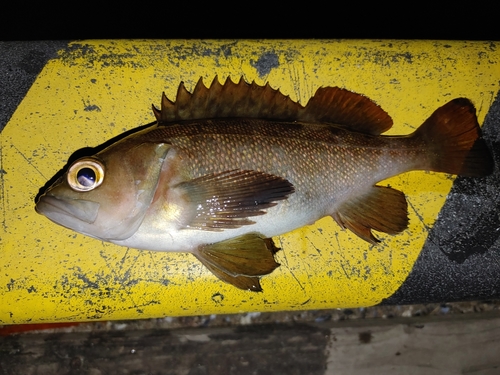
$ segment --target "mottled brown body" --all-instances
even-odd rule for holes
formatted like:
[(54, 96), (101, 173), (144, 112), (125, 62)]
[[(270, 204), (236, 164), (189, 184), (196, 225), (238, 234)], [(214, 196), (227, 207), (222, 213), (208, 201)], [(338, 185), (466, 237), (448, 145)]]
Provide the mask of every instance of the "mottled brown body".
[(320, 217), (330, 214), (334, 206), (344, 200), (347, 195), (357, 193), (388, 177), (410, 170), (421, 169), (426, 162), (425, 145), (420, 141), (407, 137), (382, 137), (353, 132), (331, 125), (271, 122), (257, 119), (235, 119), (233, 120), (210, 120), (202, 122), (195, 121), (167, 127), (159, 127), (144, 135), (143, 139), (154, 142), (166, 141), (176, 150), (179, 161), (178, 169), (185, 179), (193, 179), (209, 174), (235, 169), (260, 171), (282, 177), (291, 182), (295, 188), (295, 193), (281, 204), (294, 207), (294, 210), (320, 210), (313, 222)]
[(270, 87), (228, 81), (222, 86), (215, 81), (208, 90), (200, 81), (191, 95), (181, 84), (175, 104), (164, 97), (161, 110), (153, 109), (158, 120), (156, 125), (129, 136), (91, 157), (79, 160), (70, 167), (65, 177), (50, 187), (37, 204), (37, 210), (56, 222), (80, 232), (121, 245), (151, 250), (191, 252), (219, 278), (242, 289), (261, 290), (258, 277), (273, 271), (278, 265), (274, 259), (275, 248), (270, 238), (311, 223), (330, 214), (341, 227), (349, 229), (365, 240), (376, 243), (372, 230), (393, 234), (401, 232), (408, 226), (407, 204), (403, 193), (391, 188), (375, 185), (382, 180), (410, 170), (427, 170), (472, 176), (484, 176), (492, 171), (492, 159), (480, 133), (473, 105), (466, 99), (455, 99), (437, 110), (413, 134), (404, 136), (385, 136), (379, 135), (391, 127), (392, 121), (385, 111), (365, 97), (337, 88), (321, 88), (304, 108)]

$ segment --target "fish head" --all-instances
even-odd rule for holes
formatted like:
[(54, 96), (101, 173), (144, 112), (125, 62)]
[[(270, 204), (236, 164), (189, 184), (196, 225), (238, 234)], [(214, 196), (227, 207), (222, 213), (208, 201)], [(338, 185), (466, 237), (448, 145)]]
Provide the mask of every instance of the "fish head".
[(166, 143), (143, 142), (135, 143), (126, 139), (92, 156), (77, 159), (56, 182), (45, 191), (36, 204), (36, 211), (58, 224), (83, 234), (107, 241), (127, 239), (137, 231), (155, 194), (159, 179), (170, 145)]

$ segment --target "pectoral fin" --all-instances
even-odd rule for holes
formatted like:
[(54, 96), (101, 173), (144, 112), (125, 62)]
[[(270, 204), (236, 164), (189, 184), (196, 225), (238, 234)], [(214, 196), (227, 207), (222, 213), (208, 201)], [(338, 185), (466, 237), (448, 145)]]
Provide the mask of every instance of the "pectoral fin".
[(220, 279), (241, 289), (255, 291), (262, 291), (259, 280), (259, 276), (267, 275), (280, 265), (274, 260), (274, 254), (279, 250), (269, 238), (264, 238), (255, 233), (250, 233), (231, 239), (213, 244), (200, 246), (194, 254), (206, 267)]
[(277, 202), (285, 199), (294, 192), (294, 187), (289, 181), (283, 178), (257, 171), (247, 170), (235, 170), (208, 175), (179, 184), (178, 188), (183, 189), (187, 200), (191, 203), (191, 213), (184, 221), (185, 228), (216, 231), (235, 228), (255, 223), (249, 217), (266, 214), (265, 209), (275, 206)]
[(407, 202), (403, 193), (390, 187), (373, 186), (368, 192), (360, 196), (354, 198), (344, 203), (332, 216), (341, 227), (349, 229), (361, 238), (375, 245), (379, 240), (374, 237), (371, 230), (392, 234), (398, 233), (407, 228), (408, 224)]

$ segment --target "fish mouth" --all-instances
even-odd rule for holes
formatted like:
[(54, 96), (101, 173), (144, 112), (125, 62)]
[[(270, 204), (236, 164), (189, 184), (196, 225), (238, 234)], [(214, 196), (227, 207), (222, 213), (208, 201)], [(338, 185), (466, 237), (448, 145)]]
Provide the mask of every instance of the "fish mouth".
[(100, 204), (92, 201), (77, 199), (62, 198), (51, 195), (42, 195), (39, 199), (35, 206), (36, 212), (45, 216), (55, 222), (65, 226), (70, 226), (69, 222), (73, 222), (75, 219), (92, 225), (96, 219), (99, 211)]

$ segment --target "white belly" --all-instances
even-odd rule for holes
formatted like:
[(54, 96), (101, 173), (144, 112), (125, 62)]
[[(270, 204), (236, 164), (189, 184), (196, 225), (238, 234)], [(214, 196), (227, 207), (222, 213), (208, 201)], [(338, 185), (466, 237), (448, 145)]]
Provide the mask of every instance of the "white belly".
[[(276, 206), (268, 209), (266, 214), (249, 218), (256, 224), (245, 225), (234, 229), (227, 229), (219, 231), (214, 231), (194, 229), (182, 229), (176, 228), (174, 224), (168, 223), (161, 227), (153, 227), (149, 224), (147, 218), (134, 235), (125, 240), (119, 241), (110, 241), (116, 244), (141, 249), (159, 251), (188, 252), (192, 252), (199, 246), (205, 244), (215, 243), (249, 233), (258, 233), (268, 238), (286, 233), (303, 226), (311, 224), (320, 218), (319, 214), (306, 209), (290, 211), (285, 205), (279, 204)], [(283, 211), (287, 211), (286, 215)]]

